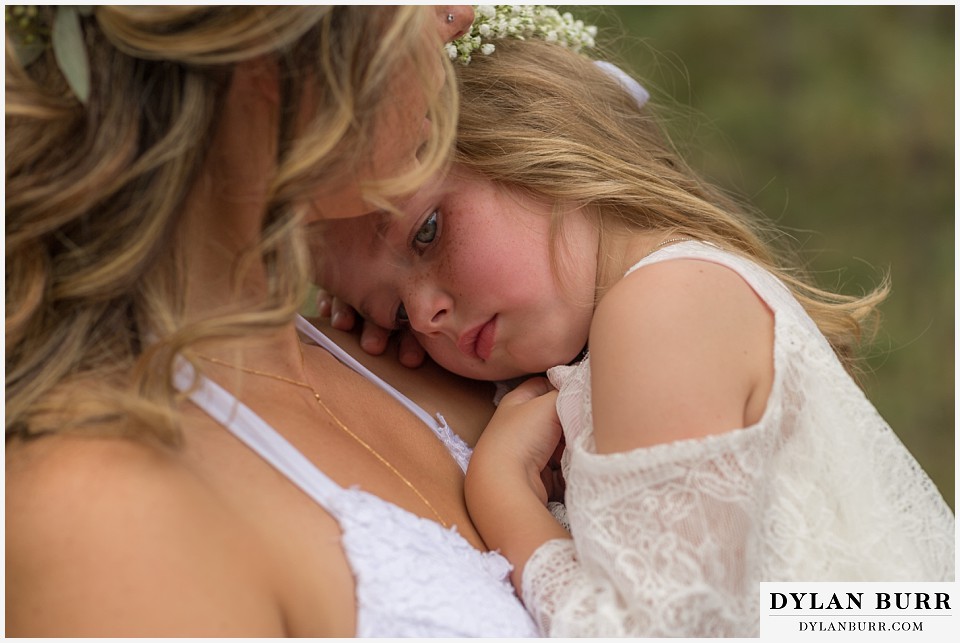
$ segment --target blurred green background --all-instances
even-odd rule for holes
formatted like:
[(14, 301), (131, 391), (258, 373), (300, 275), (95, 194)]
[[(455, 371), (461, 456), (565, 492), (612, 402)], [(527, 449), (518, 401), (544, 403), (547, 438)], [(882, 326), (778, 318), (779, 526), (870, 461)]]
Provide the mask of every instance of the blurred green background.
[(699, 6), (565, 7), (600, 30), (597, 40), (650, 88), (653, 100), (680, 105), (669, 127), (691, 164), (718, 184), (735, 191), (791, 233), (821, 285), (855, 294), (877, 285), (883, 271), (890, 271), (893, 289), (882, 309), (884, 318), (878, 341), (869, 356), (865, 385), (868, 396), (933, 479), (951, 507), (955, 507), (954, 328), (954, 6), (791, 6), (769, 7)]

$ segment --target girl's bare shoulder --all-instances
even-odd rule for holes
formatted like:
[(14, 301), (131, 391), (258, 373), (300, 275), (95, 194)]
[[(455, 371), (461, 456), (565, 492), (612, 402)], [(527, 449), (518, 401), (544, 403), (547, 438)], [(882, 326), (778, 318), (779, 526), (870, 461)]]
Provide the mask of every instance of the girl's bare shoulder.
[(595, 425), (598, 449), (621, 450), (679, 439), (696, 438), (745, 426), (754, 418), (758, 399), (762, 402), (772, 380), (773, 315), (760, 298), (738, 273), (717, 263), (691, 259), (676, 259), (645, 265), (615, 284), (599, 303), (591, 327), (590, 343)]

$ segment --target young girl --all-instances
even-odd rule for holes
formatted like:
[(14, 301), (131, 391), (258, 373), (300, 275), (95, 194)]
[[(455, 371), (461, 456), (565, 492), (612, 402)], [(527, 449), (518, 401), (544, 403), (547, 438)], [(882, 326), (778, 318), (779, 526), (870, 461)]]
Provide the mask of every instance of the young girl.
[[(954, 579), (954, 518), (938, 491), (864, 395), (850, 374), (854, 350), (886, 287), (859, 298), (832, 294), (807, 283), (773, 249), (772, 234), (687, 168), (660, 136), (651, 106), (641, 106), (619, 81), (580, 55), (542, 41), (504, 41), (492, 53), (458, 69), (462, 91), (457, 163), (402, 206), (402, 217), (382, 214), (333, 225), (328, 238), (337, 266), (324, 274), (324, 284), (375, 323), (389, 327), (408, 325), (435, 361), (461, 375), (494, 381), (547, 371), (506, 396), (476, 447), (464, 489), (471, 515), (488, 546), (500, 549), (514, 565), (513, 582), (546, 634), (564, 636), (756, 636), (759, 625), (758, 594), (760, 581), (933, 581)], [(553, 491), (542, 473), (562, 436), (565, 440), (562, 467), (570, 533), (559, 526), (544, 505)]]

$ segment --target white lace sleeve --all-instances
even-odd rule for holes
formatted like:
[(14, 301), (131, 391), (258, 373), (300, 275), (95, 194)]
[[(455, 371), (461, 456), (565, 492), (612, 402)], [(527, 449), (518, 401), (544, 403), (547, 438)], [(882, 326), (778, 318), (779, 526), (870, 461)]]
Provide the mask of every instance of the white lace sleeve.
[(546, 374), (559, 392), (556, 405), (567, 443), (562, 463), (566, 484), (566, 507), (573, 541), (550, 541), (533, 553), (523, 570), (522, 597), (544, 633), (553, 636), (742, 637), (759, 635), (759, 581), (953, 581), (955, 576), (955, 518), (935, 486), (841, 365), (826, 340), (786, 288), (759, 266), (704, 244), (688, 242), (666, 248), (648, 257), (694, 256), (722, 263), (739, 272), (775, 312), (775, 378), (763, 417), (756, 425), (697, 440), (685, 440), (617, 454), (598, 455), (594, 445), (589, 354), (579, 365), (554, 367)]
[[(545, 635), (562, 637), (659, 636), (756, 636), (759, 626), (752, 548), (758, 537), (758, 497), (761, 493), (763, 436), (746, 430), (714, 440), (666, 445), (650, 454), (665, 456), (661, 465), (639, 471), (629, 454), (601, 455), (574, 453), (569, 466), (576, 484), (568, 486), (571, 525), (575, 541), (551, 541), (540, 547), (526, 564), (523, 579), (523, 598)], [(697, 454), (685, 460), (672, 457), (678, 448)]]

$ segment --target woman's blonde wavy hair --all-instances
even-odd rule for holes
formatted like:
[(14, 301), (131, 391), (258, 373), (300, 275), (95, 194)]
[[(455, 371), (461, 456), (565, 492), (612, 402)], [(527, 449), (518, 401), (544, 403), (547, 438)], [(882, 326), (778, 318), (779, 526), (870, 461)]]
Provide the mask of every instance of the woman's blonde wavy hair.
[[(100, 6), (80, 22), (91, 71), (90, 96), (84, 105), (73, 95), (50, 49), (25, 68), (19, 62), (8, 30), (6, 44), (6, 440), (62, 431), (154, 437), (169, 445), (179, 442), (178, 394), (170, 382), (176, 355), (203, 340), (241, 338), (288, 324), (305, 297), (309, 269), (301, 220), (308, 196), (348, 180), (372, 156), (374, 121), (388, 101), (384, 90), (400, 69), (435, 70), (441, 42), (427, 37), (431, 10), (423, 7), (291, 6), (152, 7)], [(267, 295), (256, 306), (222, 312), (208, 319), (186, 324), (182, 312), (191, 270), (179, 251), (178, 217), (208, 151), (235, 64), (265, 55), (275, 57), (280, 68), (282, 108), (276, 176), (270, 189), (260, 244), (237, 266), (265, 265), (268, 278)], [(384, 200), (417, 185), (445, 163), (452, 145), (457, 99), (448, 82), (428, 112), (436, 128), (413, 173), (361, 187), (370, 201)], [(303, 96), (316, 106), (308, 126), (302, 127)], [(49, 27), (56, 8), (41, 7), (38, 20)], [(431, 81), (425, 74), (407, 79), (426, 89)]]
[(554, 205), (552, 228), (555, 241), (561, 234), (563, 213), (579, 207), (597, 214), (601, 232), (601, 253), (606, 238), (639, 230), (661, 230), (672, 236), (682, 235), (710, 242), (756, 261), (785, 283), (820, 328), (850, 373), (858, 373), (857, 348), (875, 331), (879, 305), (889, 292), (886, 277), (877, 289), (861, 297), (838, 294), (818, 288), (804, 271), (782, 235), (768, 222), (701, 178), (686, 165), (658, 124), (657, 107), (648, 103), (641, 108), (619, 84), (584, 56), (544, 41), (497, 40), (494, 54), (474, 57), (469, 65), (457, 67), (461, 103), (457, 135), (456, 162), (501, 185)]

